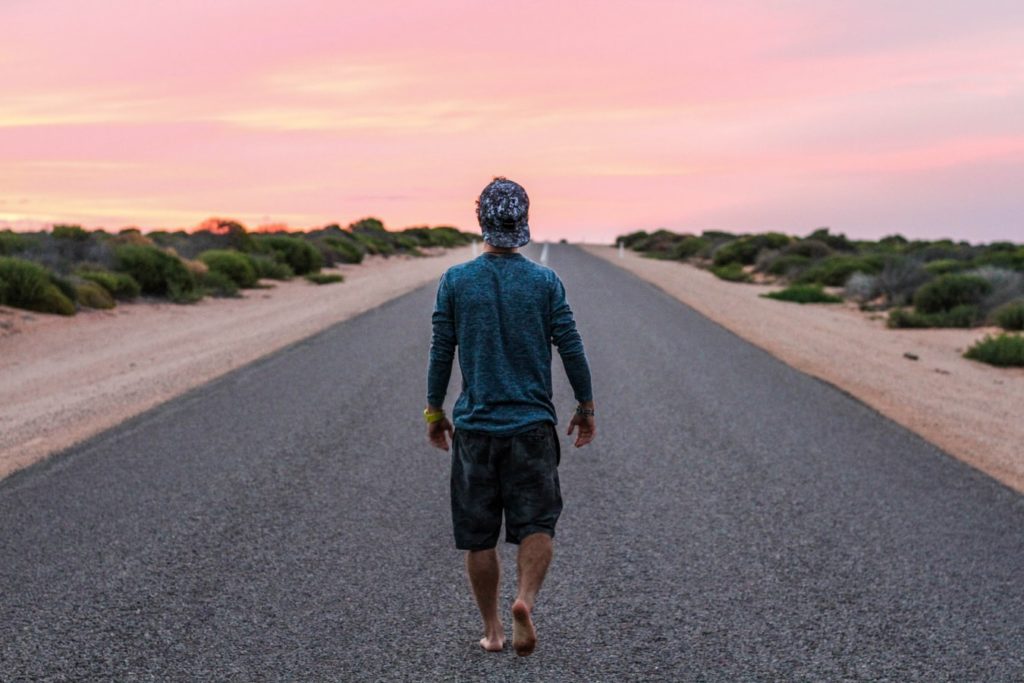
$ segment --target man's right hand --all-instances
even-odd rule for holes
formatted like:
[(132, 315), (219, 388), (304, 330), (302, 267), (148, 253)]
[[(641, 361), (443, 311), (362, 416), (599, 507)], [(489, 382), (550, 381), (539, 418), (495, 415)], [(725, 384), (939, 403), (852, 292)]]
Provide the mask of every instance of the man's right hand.
[(447, 451), (449, 448), (448, 437), (454, 437), (454, 428), (446, 416), (438, 421), (427, 425), (428, 439), (431, 444), (437, 448)]
[[(594, 416), (584, 416), (577, 413), (570, 420), (567, 434), (572, 435), (575, 428), (579, 428), (574, 446), (578, 448), (590, 443), (593, 439), (596, 432), (596, 422)], [(593, 409), (593, 401), (581, 405), (581, 407)]]

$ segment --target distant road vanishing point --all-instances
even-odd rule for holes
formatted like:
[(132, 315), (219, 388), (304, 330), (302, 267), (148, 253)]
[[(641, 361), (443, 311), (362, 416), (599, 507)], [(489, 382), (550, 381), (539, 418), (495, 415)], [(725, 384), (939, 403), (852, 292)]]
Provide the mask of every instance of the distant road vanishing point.
[[(562, 441), (561, 477), (565, 501), (552, 569), (535, 611), (541, 644), (530, 659), (479, 651), (477, 616), (450, 532), (447, 455), (427, 445), (422, 417), (433, 283), (220, 378), (0, 483), (0, 680), (326, 680), (353, 681), (1024, 680), (1024, 497), (969, 468), (836, 389), (786, 366), (632, 275), (571, 245), (550, 244), (546, 262), (562, 276), (592, 363), (598, 420), (596, 443), (577, 451), (563, 432), (573, 399), (556, 355), (553, 370)], [(504, 595), (511, 600), (513, 576), (505, 574)], [(456, 371), (447, 403), (459, 392)], [(539, 260), (540, 244), (524, 253)]]

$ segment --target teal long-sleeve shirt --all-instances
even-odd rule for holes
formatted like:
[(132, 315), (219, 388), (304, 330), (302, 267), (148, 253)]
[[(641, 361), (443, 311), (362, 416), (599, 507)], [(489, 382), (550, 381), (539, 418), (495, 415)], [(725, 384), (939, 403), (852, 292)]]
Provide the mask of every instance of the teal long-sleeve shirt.
[(557, 348), (577, 402), (593, 400), (588, 360), (562, 282), (555, 272), (520, 255), (485, 252), (473, 260), (449, 268), (440, 278), (432, 318), (432, 335), (427, 376), (427, 404), (442, 408), (457, 348), (463, 386), (452, 412), (454, 428), (508, 436), (542, 420), (557, 423), (551, 381), (552, 344)]

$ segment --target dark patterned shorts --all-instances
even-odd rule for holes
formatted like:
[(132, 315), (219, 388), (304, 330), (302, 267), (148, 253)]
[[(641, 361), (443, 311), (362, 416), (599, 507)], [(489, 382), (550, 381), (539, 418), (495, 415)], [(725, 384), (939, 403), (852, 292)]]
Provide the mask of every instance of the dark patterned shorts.
[(555, 425), (549, 422), (544, 422), (512, 436), (493, 436), (483, 433), (456, 429), (453, 436), (451, 478), (451, 499), (454, 533), (457, 549), (480, 550), (496, 547), (504, 512), (507, 542), (517, 544), (528, 535), (539, 532), (554, 536), (555, 525), (562, 509), (562, 503), (557, 468), (560, 462), (560, 445)]

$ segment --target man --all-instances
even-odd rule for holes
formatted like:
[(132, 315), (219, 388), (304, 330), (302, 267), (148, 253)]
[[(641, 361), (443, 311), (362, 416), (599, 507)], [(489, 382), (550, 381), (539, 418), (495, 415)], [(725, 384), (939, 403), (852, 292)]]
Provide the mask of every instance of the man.
[[(579, 406), (569, 424), (568, 435), (578, 428), (575, 447), (588, 445), (595, 435), (594, 407), (588, 361), (559, 277), (550, 269), (526, 259), (517, 249), (529, 242), (528, 196), (519, 184), (498, 176), (483, 191), (477, 201), (477, 216), (486, 246), (474, 260), (449, 268), (440, 279), (432, 319), (432, 337), (429, 358), (426, 418), (429, 443), (447, 452), (449, 434), (452, 438), (451, 503), (456, 547), (466, 551), (466, 569), (485, 626), (481, 646), (492, 653), (504, 648), (504, 631), (498, 608), (500, 570), (496, 547), (504, 512), (507, 542), (518, 544), (518, 593), (511, 607), (514, 651), (522, 657), (532, 653), (538, 641), (531, 613), (552, 556), (552, 541), (562, 505), (557, 469), (561, 457), (551, 380), (551, 345), (556, 345)], [(456, 348), (463, 380), (462, 391), (453, 408), (454, 428), (442, 409)]]

